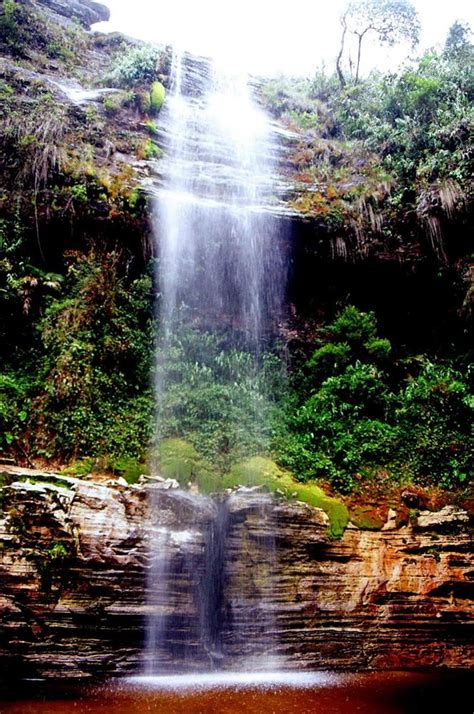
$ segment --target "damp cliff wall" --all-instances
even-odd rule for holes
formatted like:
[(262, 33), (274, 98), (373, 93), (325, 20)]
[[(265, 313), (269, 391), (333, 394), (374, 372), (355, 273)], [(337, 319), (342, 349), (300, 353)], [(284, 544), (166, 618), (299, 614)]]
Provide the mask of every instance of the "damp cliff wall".
[[(362, 531), (350, 525), (341, 541), (328, 538), (325, 513), (301, 503), (271, 500), (262, 492), (240, 490), (227, 497), (228, 516), (220, 600), (222, 655), (219, 666), (242, 667), (255, 648), (264, 659), (291, 669), (396, 669), (440, 666), (467, 667), (474, 663), (473, 631), (473, 548), (467, 513), (450, 506), (437, 513), (422, 512), (413, 524), (398, 529), (390, 520), (380, 532)], [(216, 664), (198, 639), (200, 611), (199, 595), (191, 583), (206, 575), (206, 540), (216, 507), (214, 501), (171, 490), (156, 490), (151, 500), (145, 488), (107, 485), (61, 477), (39, 482), (17, 481), (3, 488), (0, 521), (0, 670), (5, 677), (87, 678), (135, 673), (143, 667), (146, 621), (152, 610), (163, 605), (146, 587), (151, 555), (159, 557), (149, 546), (158, 532), (168, 531), (167, 546), (171, 595), (166, 605), (164, 668), (179, 667), (185, 657), (188, 666), (205, 670)], [(262, 621), (275, 629), (262, 645)]]

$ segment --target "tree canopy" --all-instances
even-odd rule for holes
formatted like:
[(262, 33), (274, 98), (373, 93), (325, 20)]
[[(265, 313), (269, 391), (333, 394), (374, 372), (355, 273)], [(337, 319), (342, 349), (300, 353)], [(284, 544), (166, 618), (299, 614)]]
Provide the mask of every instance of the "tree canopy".
[[(413, 46), (417, 44), (419, 38), (420, 26), (416, 10), (409, 0), (351, 0), (341, 18), (343, 30), (337, 64), (338, 73), (341, 84), (345, 84), (345, 79), (341, 67), (348, 32), (355, 37), (357, 50), (354, 75), (355, 83), (359, 81), (362, 46), (365, 37), (370, 34), (375, 36), (379, 44), (392, 46), (401, 41), (409, 41)], [(353, 59), (349, 59), (352, 68), (354, 64)]]

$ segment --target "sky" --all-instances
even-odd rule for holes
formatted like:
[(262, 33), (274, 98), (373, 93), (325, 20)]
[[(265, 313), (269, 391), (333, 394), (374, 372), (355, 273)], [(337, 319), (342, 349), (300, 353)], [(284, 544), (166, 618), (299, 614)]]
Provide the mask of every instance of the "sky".
[[(348, 0), (248, 0), (103, 0), (111, 11), (110, 23), (101, 23), (94, 27), (104, 30), (117, 30), (134, 37), (154, 42), (173, 45), (202, 55), (219, 57), (224, 61), (256, 74), (282, 74), (310, 76), (323, 61), (329, 70), (333, 68), (340, 35), (339, 17)], [(417, 52), (426, 48), (443, 44), (448, 30), (455, 20), (467, 21), (474, 29), (474, 3), (470, 0), (411, 0), (418, 12), (422, 27), (422, 37)], [(382, 70), (393, 69), (413, 53), (408, 47), (398, 46), (391, 50), (379, 48), (372, 42), (367, 41), (363, 57), (363, 72), (376, 67)]]

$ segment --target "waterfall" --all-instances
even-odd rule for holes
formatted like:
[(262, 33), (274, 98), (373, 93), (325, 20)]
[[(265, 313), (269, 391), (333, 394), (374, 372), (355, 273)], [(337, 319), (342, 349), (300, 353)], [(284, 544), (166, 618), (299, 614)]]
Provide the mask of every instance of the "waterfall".
[(163, 110), (162, 124), (166, 149), (161, 165), (163, 185), (158, 194), (157, 227), (159, 259), (158, 278), (162, 296), (161, 316), (163, 328), (162, 338), (169, 338), (176, 328), (181, 310), (185, 305), (191, 318), (211, 327), (224, 324), (234, 329), (234, 342), (258, 350), (265, 333), (280, 316), (283, 281), (283, 264), (279, 243), (275, 240), (276, 222), (265, 208), (265, 202), (272, 193), (276, 145), (268, 119), (252, 99), (248, 78), (219, 70), (217, 63), (200, 63), (197, 71), (187, 56), (179, 55), (174, 60), (172, 91)]
[[(254, 90), (248, 76), (222, 68), (216, 61), (201, 60), (179, 52), (173, 60), (171, 87), (159, 119), (164, 153), (157, 166), (156, 221), (157, 283), (160, 291), (157, 375), (156, 383), (157, 423), (156, 444), (162, 439), (166, 413), (169, 417), (168, 397), (175, 386), (167, 368), (183, 330), (191, 328), (207, 335), (226, 333), (226, 345), (248, 356), (245, 369), (253, 387), (249, 400), (249, 430), (265, 435), (268, 426), (260, 406), (259, 391), (260, 362), (263, 351), (277, 331), (281, 315), (285, 277), (280, 222), (269, 209), (275, 189), (275, 165), (278, 159), (278, 144), (271, 122), (252, 97)], [(235, 596), (233, 603), (224, 603), (225, 562), (228, 531), (228, 511), (225, 498), (217, 498), (206, 504), (213, 515), (207, 520), (199, 556), (190, 563), (182, 562), (180, 577), (187, 577), (197, 613), (193, 624), (174, 623), (188, 641), (170, 656), (184, 667), (196, 667), (196, 651), (209, 668), (218, 667), (233, 648), (233, 638), (248, 640), (255, 616), (259, 616), (262, 645), (255, 648), (247, 641), (242, 646), (247, 655), (264, 652), (270, 638), (262, 632), (273, 629), (269, 616), (260, 611), (253, 593), (248, 604), (244, 594)], [(156, 674), (163, 659), (155, 653), (172, 649), (167, 600), (174, 596), (167, 581), (173, 577), (170, 567), (174, 545), (179, 539), (170, 526), (169, 538), (160, 531), (152, 543), (148, 593), (156, 600), (150, 608), (147, 647), (147, 674)], [(268, 562), (265, 570), (272, 570), (275, 548), (267, 537)], [(221, 428), (236, 434), (241, 426), (228, 418)], [(245, 562), (250, 570), (253, 566), (250, 554)], [(188, 358), (192, 364), (193, 355), (188, 343)]]

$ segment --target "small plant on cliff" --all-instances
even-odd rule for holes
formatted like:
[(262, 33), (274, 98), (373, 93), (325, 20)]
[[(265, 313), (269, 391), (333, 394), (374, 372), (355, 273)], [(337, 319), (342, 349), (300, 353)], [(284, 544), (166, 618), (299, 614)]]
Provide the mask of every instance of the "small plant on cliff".
[(152, 114), (157, 114), (161, 109), (165, 99), (165, 88), (161, 82), (155, 81), (152, 85), (150, 93), (150, 110)]
[(134, 47), (128, 50), (120, 59), (108, 79), (113, 84), (120, 87), (139, 87), (144, 85), (148, 85), (156, 79), (158, 73), (161, 54), (159, 49), (151, 45), (145, 45), (140, 47)]

